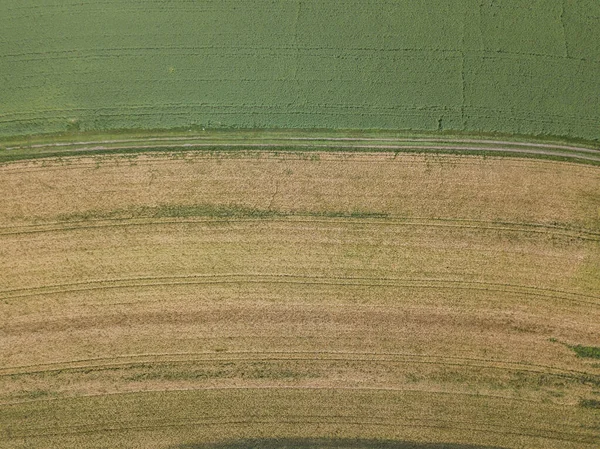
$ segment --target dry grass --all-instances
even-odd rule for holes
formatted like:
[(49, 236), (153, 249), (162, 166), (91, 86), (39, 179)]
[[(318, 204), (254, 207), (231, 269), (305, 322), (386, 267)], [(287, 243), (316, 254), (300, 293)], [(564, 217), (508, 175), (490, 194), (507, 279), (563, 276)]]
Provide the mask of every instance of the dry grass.
[(285, 211), (324, 212), (365, 212), (388, 213), (398, 217), (448, 218), (515, 221), (526, 223), (560, 223), (600, 229), (599, 191), (600, 171), (595, 167), (550, 161), (462, 156), (359, 153), (296, 153), (241, 152), (209, 154), (191, 152), (184, 153), (78, 158), (64, 158), (58, 161), (38, 160), (8, 164), (0, 167), (0, 190), (11, 193), (3, 199), (0, 216), (5, 224), (34, 217), (51, 219), (62, 214), (107, 211), (139, 206), (216, 204)]
[(600, 260), (600, 168), (557, 162), (473, 157), (364, 154), (253, 154), (201, 155), (192, 153), (182, 156), (96, 157), (13, 163), (0, 167), (0, 190), (6, 194), (0, 206), (0, 447), (127, 447), (162, 448), (244, 438), (348, 438), (459, 443), (516, 448), (592, 448), (599, 437), (597, 409), (583, 404), (596, 404), (600, 388), (600, 370), (594, 359), (578, 357), (568, 346), (597, 347), (600, 328)]

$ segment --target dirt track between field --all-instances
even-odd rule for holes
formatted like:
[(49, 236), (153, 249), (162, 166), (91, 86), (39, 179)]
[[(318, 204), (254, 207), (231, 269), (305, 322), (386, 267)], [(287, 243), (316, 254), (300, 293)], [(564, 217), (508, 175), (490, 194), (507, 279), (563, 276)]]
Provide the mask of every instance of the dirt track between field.
[[(600, 162), (600, 150), (573, 146), (537, 143), (468, 139), (388, 138), (316, 137), (300, 137), (257, 139), (253, 138), (233, 139), (226, 141), (217, 140), (206, 142), (212, 137), (193, 136), (195, 137), (174, 137), (70, 142), (7, 147), (7, 150), (13, 151), (26, 149), (67, 148), (64, 153), (81, 152), (133, 150), (144, 150), (159, 147), (169, 149), (184, 149), (205, 148), (218, 149), (241, 148), (253, 149), (272, 148), (340, 150), (355, 150), (416, 151), (421, 150), (425, 151), (485, 152), (548, 156)], [(470, 145), (426, 145), (430, 143), (457, 143)], [(158, 144), (134, 145), (139, 142), (143, 143), (154, 142)], [(296, 142), (332, 142), (330, 143), (298, 143)], [(587, 153), (595, 156), (588, 156), (576, 153)], [(253, 143), (257, 140), (265, 140), (259, 143)], [(475, 143), (482, 146), (470, 146)]]

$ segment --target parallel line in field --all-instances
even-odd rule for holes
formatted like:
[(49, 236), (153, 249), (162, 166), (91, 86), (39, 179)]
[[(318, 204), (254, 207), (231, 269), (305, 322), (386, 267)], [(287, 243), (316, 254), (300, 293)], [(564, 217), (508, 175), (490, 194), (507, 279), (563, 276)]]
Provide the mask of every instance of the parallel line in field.
[[(0, 113), (0, 117), (36, 115), (22, 120), (29, 120), (43, 118), (47, 115), (56, 117), (63, 113), (97, 111), (104, 116), (123, 116), (127, 114), (124, 110), (148, 111), (142, 115), (154, 115), (156, 104), (122, 104), (117, 106), (75, 107), (64, 108), (62, 107), (8, 112)], [(179, 102), (171, 103), (165, 102), (160, 106), (174, 110), (183, 110), (183, 112), (171, 112), (171, 114), (182, 114), (194, 108), (202, 108), (217, 111), (238, 109), (242, 106), (251, 109), (255, 109), (282, 114), (290, 113), (288, 105), (282, 104), (246, 103), (242, 105), (235, 103), (183, 103)], [(311, 107), (326, 111), (352, 110), (359, 111), (367, 110), (379, 112), (384, 111), (406, 113), (414, 113), (414, 106), (398, 104), (388, 106), (384, 105), (369, 105), (327, 102), (329, 103), (313, 103)], [(435, 111), (460, 110), (459, 106), (424, 105), (418, 110)], [(544, 113), (545, 117), (580, 119), (585, 119), (576, 115), (550, 114)], [(484, 112), (502, 113), (503, 109), (480, 108)], [(295, 109), (292, 113), (304, 113), (310, 110)], [(324, 115), (329, 112), (320, 112)], [(476, 107), (471, 110), (478, 111)], [(9, 122), (14, 120), (5, 120)], [(241, 128), (247, 130), (250, 128)], [(420, 130), (425, 132), (428, 130)]]
[(347, 286), (370, 287), (393, 287), (416, 288), (429, 288), (451, 290), (466, 290), (483, 291), (520, 294), (527, 296), (533, 296), (550, 299), (563, 300), (570, 302), (595, 306), (600, 306), (600, 303), (580, 300), (571, 298), (528, 292), (516, 291), (494, 288), (481, 288), (470, 286), (426, 285), (405, 284), (397, 283), (392, 284), (370, 283), (351, 283), (316, 281), (269, 280), (239, 280), (232, 280), (196, 281), (179, 282), (145, 283), (118, 285), (97, 286), (73, 289), (66, 289), (26, 293), (22, 294), (7, 296), (0, 298), (4, 300), (45, 295), (50, 295), (70, 293), (114, 289), (143, 288), (173, 286), (196, 285), (201, 285), (250, 284), (274, 284), (307, 285)]
[[(80, 224), (82, 229), (86, 229), (85, 225), (89, 224), (93, 227), (100, 225), (121, 225), (126, 226), (130, 223), (135, 224), (153, 224), (220, 223), (241, 223), (262, 221), (292, 223), (356, 224), (379, 225), (414, 225), (423, 226), (446, 225), (452, 227), (458, 227), (523, 231), (533, 229), (548, 230), (547, 232), (559, 231), (568, 234), (583, 234), (600, 237), (600, 233), (586, 229), (545, 223), (523, 222), (457, 218), (436, 218), (415, 216), (405, 217), (400, 216), (396, 217), (383, 215), (379, 217), (370, 217), (336, 216), (328, 217), (317, 212), (299, 212), (289, 211), (264, 218), (256, 217), (230, 216), (216, 217), (205, 216), (161, 217), (144, 216), (134, 217), (106, 217), (56, 221), (44, 221), (40, 223), (34, 223), (14, 225), (0, 225), (0, 230), (13, 230), (5, 233), (0, 232), (0, 235), (9, 235), (30, 229), (44, 231), (48, 228), (52, 231), (59, 230), (65, 226), (77, 228)], [(270, 212), (267, 208), (266, 213)]]
[[(184, 420), (172, 422), (158, 421), (146, 421), (146, 424), (134, 425), (130, 423), (126, 425), (105, 427), (82, 425), (36, 429), (26, 429), (30, 432), (11, 431), (10, 438), (53, 437), (71, 435), (107, 432), (139, 431), (192, 426), (254, 425), (260, 424), (324, 425), (339, 425), (416, 428), (429, 428), (451, 430), (460, 430), (556, 440), (561, 441), (587, 443), (594, 444), (598, 435), (578, 432), (557, 431), (555, 426), (549, 429), (539, 428), (533, 432), (530, 426), (524, 427), (495, 425), (485, 421), (479, 422), (454, 420), (450, 421), (435, 419), (431, 420), (416, 418), (377, 416), (366, 420), (364, 416), (332, 415), (296, 415), (286, 414), (282, 416), (271, 416), (259, 415), (238, 417), (229, 415), (207, 417), (202, 420)], [(417, 424), (422, 422), (426, 422), (434, 421), (430, 424)], [(476, 423), (481, 427), (473, 427)], [(562, 425), (564, 427), (575, 427)]]
[[(508, 361), (504, 360), (467, 357), (378, 352), (322, 351), (228, 351), (227, 353), (199, 352), (147, 354), (131, 355), (118, 355), (108, 358), (98, 358), (44, 363), (0, 368), (0, 377), (15, 376), (94, 369), (126, 368), (151, 364), (162, 365), (169, 364), (204, 363), (217, 363), (247, 361), (276, 361), (361, 362), (369, 363), (376, 362), (401, 364), (406, 363), (412, 363), (467, 367), (485, 368), (512, 371), (522, 371), (568, 378), (575, 378), (583, 376), (597, 377), (600, 382), (600, 376), (592, 373), (539, 364)], [(124, 362), (113, 362), (117, 359), (124, 359)]]
[[(457, 60), (463, 57), (464, 51), (457, 49), (432, 47), (428, 48), (395, 47), (389, 48), (359, 47), (293, 46), (284, 47), (234, 46), (216, 45), (212, 46), (185, 46), (88, 48), (76, 50), (50, 50), (43, 52), (26, 52), (5, 54), (0, 57), (18, 63), (39, 61), (98, 60), (128, 57), (140, 57), (149, 53), (197, 57), (200, 50), (203, 57), (214, 56), (233, 58), (256, 56), (272, 59), (276, 57), (283, 57), (292, 58), (302, 52), (301, 56), (326, 59), (333, 55), (338, 56), (340, 52), (359, 55), (365, 60), (370, 59), (376, 54), (378, 60), (387, 59), (395, 60), (400, 54), (404, 60)], [(470, 52), (465, 58), (475, 58), (485, 55), (486, 59), (506, 60), (512, 58), (546, 59), (554, 62), (561, 61), (575, 61), (598, 64), (600, 60), (581, 58), (572, 56), (568, 57), (537, 53), (499, 51), (494, 53), (488, 52)], [(272, 34), (272, 38), (279, 38), (282, 34)], [(289, 83), (290, 79), (280, 79)], [(48, 14), (40, 14), (37, 18)], [(229, 37), (224, 32), (222, 36)], [(293, 76), (291, 80), (297, 80)], [(216, 77), (214, 81), (220, 80)]]
[[(400, 360), (396, 359), (348, 358), (318, 358), (300, 357), (278, 358), (269, 357), (265, 358), (258, 357), (256, 358), (199, 359), (157, 361), (145, 361), (126, 363), (110, 363), (103, 365), (94, 365), (58, 368), (34, 371), (24, 371), (0, 374), (0, 377), (10, 377), (10, 378), (34, 375), (70, 372), (75, 374), (79, 371), (96, 372), (118, 369), (125, 369), (148, 365), (158, 368), (162, 365), (182, 365), (194, 363), (206, 364), (210, 363), (241, 362), (301, 362), (334, 363), (338, 362), (371, 364), (376, 363), (395, 365), (410, 364), (465, 368), (481, 368), (506, 372), (511, 372), (537, 374), (568, 380), (576, 381), (585, 384), (600, 384), (600, 375), (582, 372), (576, 374), (570, 373), (570, 370), (561, 370), (553, 367), (551, 371), (538, 370), (521, 367), (466, 363), (456, 363), (441, 361), (427, 361), (414, 359)], [(565, 372), (554, 372), (553, 371), (563, 371)]]
[(136, 226), (166, 226), (175, 225), (215, 223), (273, 222), (290, 224), (301, 223), (388, 226), (405, 226), (468, 229), (525, 233), (565, 237), (593, 241), (600, 241), (600, 233), (583, 229), (574, 229), (552, 225), (486, 222), (474, 220), (408, 219), (399, 218), (394, 220), (387, 217), (365, 219), (348, 216), (332, 217), (321, 217), (317, 214), (299, 213), (294, 212), (269, 215), (268, 208), (264, 217), (248, 217), (230, 216), (204, 217), (126, 218), (104, 218), (36, 224), (31, 224), (19, 226), (0, 226), (0, 236), (5, 236), (42, 233)]
[(413, 393), (429, 395), (454, 396), (465, 396), (478, 399), (483, 397), (504, 402), (511, 402), (545, 404), (543, 401), (537, 400), (480, 393), (471, 393), (463, 391), (450, 391), (423, 389), (390, 387), (337, 386), (316, 386), (265, 385), (261, 386), (211, 386), (187, 388), (144, 389), (83, 394), (79, 396), (43, 398), (17, 401), (2, 403), (1, 406), (14, 407), (35, 403), (53, 403), (99, 399), (126, 396), (179, 393), (217, 392), (226, 391), (278, 391), (298, 391), (302, 392), (313, 391), (335, 391)]
[[(0, 117), (25, 116), (35, 114), (34, 119), (42, 118), (46, 115), (54, 117), (67, 112), (86, 112), (90, 111), (99, 112), (105, 116), (119, 116), (126, 115), (125, 110), (133, 110), (154, 112), (156, 104), (122, 104), (117, 106), (75, 107), (64, 108), (60, 107), (0, 113)], [(195, 108), (201, 108), (218, 111), (239, 109), (240, 106), (272, 112), (274, 110), (281, 114), (289, 113), (288, 105), (282, 104), (248, 103), (243, 104), (218, 102), (219, 103), (199, 103), (165, 102), (160, 105), (165, 108), (188, 111)], [(350, 110), (388, 111), (392, 112), (409, 113), (414, 112), (414, 106), (398, 104), (392, 105), (369, 105), (326, 102), (328, 103), (312, 103), (312, 107), (327, 111)], [(453, 106), (425, 105), (418, 110), (435, 111), (460, 110), (460, 106)], [(544, 116), (560, 118), (583, 118), (575, 115), (551, 114), (544, 113)], [(487, 112), (502, 112), (503, 109), (481, 108), (480, 111)], [(296, 110), (292, 112), (305, 112), (302, 110)], [(242, 131), (253, 128), (241, 128)], [(476, 107), (471, 110), (478, 111)], [(424, 133), (428, 130), (420, 130)], [(147, 113), (143, 115), (152, 115)]]
[[(453, 141), (445, 145), (411, 145), (415, 140), (407, 140), (407, 144), (400, 144), (396, 141), (386, 141), (379, 139), (373, 139), (372, 142), (385, 142), (383, 143), (375, 143), (368, 145), (364, 143), (358, 144), (354, 143), (350, 144), (346, 141), (334, 141), (328, 144), (318, 143), (292, 143), (287, 140), (279, 142), (263, 141), (258, 143), (246, 142), (192, 142), (184, 144), (176, 143), (172, 139), (159, 146), (165, 148), (195, 148), (212, 147), (219, 148), (226, 147), (270, 148), (274, 147), (289, 148), (319, 148), (332, 149), (339, 148), (380, 149), (391, 150), (414, 149), (430, 149), (441, 150), (445, 149), (456, 150), (483, 151), (495, 151), (540, 154), (552, 154), (584, 158), (583, 156), (572, 153), (557, 153), (557, 151), (571, 151), (599, 155), (600, 151), (586, 148), (542, 146), (532, 145), (504, 144), (505, 147), (466, 146), (454, 145)], [(156, 148), (158, 145), (136, 144), (137, 145), (115, 146), (98, 145), (92, 146), (76, 146), (64, 151), (86, 151), (109, 150), (140, 149)], [(539, 149), (539, 151), (523, 148), (512, 148), (521, 146)], [(434, 141), (442, 143), (447, 141), (427, 140), (423, 142), (430, 142)], [(314, 142), (322, 142), (329, 139), (318, 139)], [(17, 148), (10, 148), (6, 150), (17, 150)]]
[[(444, 146), (426, 145), (414, 147), (405, 144), (401, 145), (382, 145), (351, 145), (350, 148), (361, 149), (380, 149), (389, 150), (416, 149), (443, 150), (505, 152), (513, 153), (549, 155), (585, 160), (600, 161), (600, 158), (589, 157), (571, 153), (565, 153), (555, 150), (574, 150), (587, 153), (600, 154), (600, 151), (592, 149), (572, 146), (533, 143), (528, 145), (529, 149), (512, 148), (516, 143), (500, 141), (460, 139), (456, 140), (446, 139), (412, 139), (406, 141), (397, 140), (393, 142), (434, 142), (465, 143), (484, 143), (498, 145), (511, 146), (508, 148), (460, 146), (454, 145)], [(166, 146), (170, 148), (193, 147), (197, 148), (210, 147), (221, 148), (252, 147), (268, 148), (272, 147), (293, 148), (322, 148), (331, 149), (340, 148), (339, 145), (308, 144), (262, 143), (207, 143), (196, 143), (186, 144), (171, 144)], [(128, 145), (124, 147), (94, 147), (91, 151), (129, 149), (149, 149), (157, 147), (150, 145)], [(76, 151), (90, 151), (88, 148), (77, 148)], [(377, 139), (367, 139), (364, 141), (381, 141)], [(283, 140), (293, 141), (289, 138)], [(348, 141), (344, 141), (346, 146)]]
[[(247, 108), (242, 112), (233, 110), (219, 110), (219, 106), (210, 108), (197, 106), (193, 106), (188, 109), (204, 109), (204, 111), (197, 111), (197, 113), (217, 113), (222, 116), (232, 116), (264, 114), (264, 115), (289, 117), (300, 116), (312, 117), (317, 116), (322, 116), (329, 117), (334, 115), (341, 116), (352, 116), (356, 114), (356, 111), (347, 107), (340, 111), (328, 111), (319, 109), (283, 111), (272, 110), (263, 112), (257, 112), (252, 108)], [(8, 125), (13, 124), (26, 124), (43, 120), (49, 123), (57, 123), (64, 124), (65, 120), (72, 118), (71, 110), (63, 110), (61, 115), (54, 115), (50, 117), (40, 117), (38, 116), (15, 119), (0, 119), (0, 124)], [(367, 111), (361, 111), (362, 116), (377, 118), (388, 117), (396, 119), (413, 116), (419, 118), (425, 115), (422, 109), (415, 109), (413, 110), (404, 110), (400, 113), (377, 111), (379, 110)], [(162, 112), (155, 111), (149, 112), (141, 112), (135, 113), (136, 117), (189, 117), (191, 110), (172, 111), (166, 110)], [(102, 113), (103, 118), (131, 118), (131, 113), (124, 112)], [(544, 122), (538, 119), (522, 119), (522, 121), (537, 122)], [(580, 117), (578, 118), (573, 118), (572, 122), (581, 122), (586, 120)], [(549, 123), (559, 122), (559, 117), (555, 120), (545, 120)], [(119, 109), (136, 109), (123, 106)], [(563, 118), (562, 123), (566, 122), (567, 118)], [(596, 122), (589, 118), (590, 122), (596, 123)], [(490, 116), (486, 115), (483, 117), (487, 118)]]
[[(196, 148), (213, 148), (217, 149), (230, 148), (269, 148), (292, 149), (296, 148), (311, 149), (327, 149), (332, 150), (339, 149), (382, 150), (441, 151), (491, 152), (552, 156), (591, 161), (600, 162), (600, 157), (591, 157), (578, 154), (546, 149), (497, 148), (464, 146), (454, 145), (443, 146), (437, 145), (382, 145), (339, 145), (327, 144), (255, 143), (190, 143), (188, 144), (176, 144), (162, 145), (161, 147), (169, 149), (185, 148), (189, 149)], [(156, 145), (129, 145), (125, 147), (112, 147), (76, 148), (69, 151), (88, 152), (130, 150), (146, 150), (156, 148)]]
[(326, 137), (322, 138), (316, 137), (290, 137), (286, 140), (303, 140), (316, 141), (320, 140), (331, 141), (352, 141), (391, 142), (422, 142), (426, 143), (430, 142), (445, 143), (462, 143), (485, 144), (507, 146), (518, 146), (577, 151), (582, 152), (600, 153), (600, 149), (594, 149), (583, 147), (579, 147), (568, 145), (563, 145), (547, 143), (542, 143), (511, 141), (488, 140), (476, 139), (454, 139), (432, 138), (344, 138)]
[[(518, 146), (565, 150), (570, 150), (600, 154), (600, 149), (593, 149), (585, 147), (578, 147), (570, 145), (564, 145), (545, 143), (472, 139), (415, 138), (371, 137), (281, 137), (275, 136), (264, 138), (248, 136), (248, 137), (231, 138), (231, 140), (256, 141), (320, 141), (343, 142), (396, 142), (401, 143), (420, 142), (427, 143), (431, 142), (444, 143), (465, 143), (484, 144), (508, 146)], [(159, 137), (103, 140), (93, 141), (63, 142), (43, 144), (24, 145), (4, 148), (8, 150), (31, 149), (39, 148), (83, 146), (95, 145), (148, 142), (190, 141), (215, 139), (214, 137), (198, 136), (175, 136), (171, 137)], [(222, 139), (227, 140), (226, 136)]]
[(348, 287), (352, 286), (363, 287), (376, 287), (409, 288), (426, 289), (424, 288), (451, 290), (467, 290), (506, 293), (518, 294), (556, 300), (562, 300), (573, 303), (590, 305), (596, 307), (600, 306), (600, 303), (552, 295), (495, 288), (485, 288), (469, 286), (435, 285), (421, 285), (396, 283), (392, 284), (370, 283), (352, 283), (332, 282), (318, 281), (320, 282), (281, 280), (241, 280), (236, 280), (195, 281), (181, 282), (143, 283), (134, 284), (118, 285), (96, 286), (92, 287), (33, 292), (2, 297), (1, 300), (7, 300), (44, 295), (51, 295), (71, 293), (115, 289), (144, 288), (174, 286), (197, 285), (216, 285), (239, 284), (274, 284), (339, 286)]
[[(334, 109), (325, 107), (325, 105), (314, 105), (312, 110), (295, 110), (279, 111), (272, 107), (267, 111), (257, 111), (257, 109), (264, 109), (257, 105), (246, 106), (244, 111), (240, 113), (239, 105), (235, 111), (233, 106), (223, 105), (208, 106), (202, 105), (191, 105), (189, 106), (181, 106), (176, 110), (165, 110), (161, 112), (148, 108), (121, 106), (119, 112), (106, 112), (101, 115), (106, 118), (111, 117), (123, 118), (131, 116), (124, 110), (131, 109), (148, 109), (148, 112), (136, 112), (136, 117), (163, 117), (167, 116), (176, 117), (188, 117), (191, 110), (198, 110), (202, 113), (211, 113), (223, 116), (235, 116), (253, 114), (261, 114), (273, 116), (304, 116), (308, 117), (321, 116), (329, 117), (333, 115), (342, 116), (354, 116), (359, 109), (362, 116), (378, 118), (387, 117), (396, 119), (404, 117), (424, 117), (426, 109), (439, 110), (435, 107), (423, 108), (399, 108), (393, 109), (387, 108), (367, 109), (363, 106), (357, 105), (338, 106)], [(67, 120), (72, 117), (72, 113), (81, 109), (74, 108), (58, 110), (51, 117), (39, 115), (22, 118), (0, 119), (0, 123), (8, 124), (29, 123), (44, 120), (50, 123), (55, 122), (63, 124)], [(535, 117), (530, 116), (523, 116), (519, 118), (519, 122), (544, 123), (550, 124), (559, 123), (576, 123), (587, 122), (591, 124), (597, 124), (593, 118), (581, 117), (558, 116), (554, 119), (546, 114)], [(472, 118), (493, 118), (496, 113), (492, 110), (485, 113), (470, 113)], [(99, 108), (89, 108), (97, 112)], [(231, 110), (223, 109), (230, 106)]]
[[(38, 109), (26, 111), (16, 111), (4, 113), (0, 113), (0, 117), (17, 116), (36, 114), (35, 119), (40, 118), (47, 114), (55, 117), (61, 113), (71, 112), (102, 111), (103, 116), (121, 116), (127, 114), (122, 110), (140, 110), (153, 111), (157, 108), (155, 104), (123, 104), (116, 106), (111, 106), (55, 108)], [(401, 113), (415, 114), (415, 106), (398, 104), (388, 105), (368, 105), (352, 103), (311, 103), (312, 107), (324, 110), (329, 112), (349, 109), (357, 111), (387, 111)], [(188, 103), (176, 102), (170, 103), (166, 102), (161, 105), (166, 108), (184, 110), (188, 111), (194, 108), (204, 108), (212, 110), (239, 109), (240, 103)], [(533, 112), (542, 117), (549, 118), (546, 122), (562, 119), (583, 120), (593, 123), (594, 119), (575, 114), (567, 114), (553, 113), (541, 110)], [(245, 103), (241, 106), (254, 109), (261, 109), (266, 111), (281, 110), (277, 113), (285, 114), (289, 112), (286, 104)], [(469, 106), (468, 110), (473, 111), (475, 115), (488, 118), (507, 111), (501, 108)], [(418, 111), (434, 111), (441, 112), (450, 110), (457, 112), (461, 110), (461, 106), (422, 105)], [(534, 122), (540, 119), (528, 119), (532, 112), (514, 111), (519, 120)], [(304, 110), (296, 110), (291, 113), (304, 113)], [(424, 133), (428, 130), (419, 130)], [(249, 128), (241, 128), (242, 131)]]
[[(366, 47), (343, 47), (311, 46), (307, 45), (299, 46), (255, 46), (199, 45), (195, 46), (175, 45), (169, 46), (146, 46), (112, 47), (52, 50), (33, 52), (9, 53), (1, 55), (0, 59), (15, 58), (18, 62), (44, 60), (80, 59), (109, 58), (128, 56), (138, 56), (142, 53), (149, 52), (166, 52), (170, 55), (174, 54), (178, 56), (187, 55), (198, 56), (198, 51), (208, 50), (213, 52), (203, 52), (202, 56), (216, 55), (227, 56), (257, 56), (260, 51), (278, 52), (278, 56), (296, 56), (300, 50), (303, 56), (320, 56), (331, 57), (331, 55), (313, 54), (307, 54), (308, 51), (319, 52), (342, 52), (347, 53), (372, 51), (378, 54), (403, 53), (415, 53), (414, 59), (437, 59), (437, 56), (433, 58), (426, 53), (448, 54), (453, 53), (457, 59), (462, 53), (461, 49), (420, 48), (400, 47), (388, 48)], [(272, 37), (281, 36), (273, 33)], [(222, 33), (224, 37), (228, 33)]]
[[(580, 298), (599, 300), (597, 297), (564, 291), (546, 289), (538, 287), (478, 281), (472, 281), (433, 279), (374, 278), (364, 277), (344, 277), (304, 276), (285, 274), (222, 274), (143, 277), (103, 280), (97, 280), (0, 291), (0, 296), (9, 293), (21, 292), (17, 294), (9, 295), (0, 298), (4, 300), (50, 294), (55, 294), (110, 289), (136, 288), (186, 285), (235, 284), (240, 283), (251, 284), (327, 285), (350, 286), (428, 288), (473, 290), (512, 293), (541, 297), (551, 299), (558, 299), (576, 303), (600, 306), (600, 302), (584, 300)], [(129, 283), (137, 281), (155, 281), (161, 282)], [(114, 283), (111, 285), (93, 285), (91, 284)], [(575, 296), (580, 299), (573, 298), (565, 295)]]
[[(267, 104), (257, 103), (235, 104), (217, 103), (213, 104), (199, 103), (166, 103), (162, 105), (167, 110), (156, 111), (155, 105), (129, 105), (89, 107), (51, 108), (41, 110), (19, 111), (0, 114), (0, 123), (12, 123), (29, 122), (42, 119), (58, 121), (72, 117), (72, 113), (78, 113), (92, 111), (96, 114), (100, 113), (103, 117), (124, 117), (128, 115), (128, 110), (145, 111), (136, 113), (136, 116), (152, 116), (161, 115), (182, 116), (189, 114), (191, 110), (198, 109), (223, 115), (240, 115), (239, 108), (244, 107), (247, 113), (289, 116), (300, 115), (349, 115), (358, 111), (367, 116), (380, 116), (395, 117), (410, 116), (419, 117), (425, 115), (423, 111), (460, 111), (460, 106), (441, 107), (433, 105), (418, 107), (411, 105), (376, 106), (370, 105), (341, 103), (337, 104), (327, 103), (312, 103), (309, 109), (302, 109), (303, 106), (297, 105), (297, 109), (290, 110), (283, 104)], [(553, 114), (541, 112), (535, 112), (523, 113), (517, 117), (519, 121), (528, 122), (555, 123), (561, 120), (565, 121), (594, 123), (594, 118), (585, 116), (578, 116), (574, 114)], [(505, 113), (505, 110), (488, 107), (483, 108), (469, 107), (469, 112), (472, 117), (491, 118), (500, 113)], [(7, 118), (20, 116), (23, 118)], [(309, 79), (299, 81), (309, 82)]]

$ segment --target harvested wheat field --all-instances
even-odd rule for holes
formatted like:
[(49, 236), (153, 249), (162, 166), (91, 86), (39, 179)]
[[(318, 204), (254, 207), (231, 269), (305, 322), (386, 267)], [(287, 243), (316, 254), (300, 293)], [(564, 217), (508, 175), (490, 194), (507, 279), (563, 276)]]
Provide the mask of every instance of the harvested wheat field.
[(233, 152), (157, 152), (145, 154), (78, 156), (9, 162), (0, 165), (0, 192), (11, 192), (0, 201), (0, 448), (388, 448), (598, 448), (600, 433), (600, 167), (569, 162), (472, 155), (435, 155), (376, 152), (279, 152), (242, 150)]

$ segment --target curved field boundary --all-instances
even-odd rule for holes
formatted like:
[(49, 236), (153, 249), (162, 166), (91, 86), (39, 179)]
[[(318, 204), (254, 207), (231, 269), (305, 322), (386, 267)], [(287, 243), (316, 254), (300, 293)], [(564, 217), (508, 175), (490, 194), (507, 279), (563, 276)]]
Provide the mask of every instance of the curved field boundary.
[(8, 146), (0, 156), (0, 162), (41, 157), (53, 157), (72, 154), (139, 151), (196, 149), (201, 150), (278, 149), (287, 151), (296, 149), (301, 151), (320, 150), (344, 150), (400, 152), (404, 151), (417, 152), (432, 152), (514, 155), (554, 158), (600, 164), (600, 150), (581, 146), (528, 142), (513, 142), (500, 140), (433, 138), (421, 138), (357, 137), (353, 138), (337, 137), (265, 137), (221, 138), (197, 136), (183, 137), (174, 136), (132, 139), (115, 139)]
[[(545, 143), (540, 143), (498, 140), (464, 139), (420, 138), (408, 138), (344, 137), (289, 137), (287, 138), (278, 138), (273, 140), (311, 142), (399, 142), (409, 143), (414, 142), (427, 143), (431, 142), (448, 143), (488, 144), (492, 146), (526, 147), (552, 149), (553, 150), (566, 150), (596, 154), (600, 154), (600, 150), (586, 147)], [(86, 147), (92, 145), (116, 145), (143, 142), (191, 142), (201, 140), (213, 140), (215, 138), (199, 136), (191, 136), (185, 137), (167, 137), (116, 139), (88, 141), (64, 142), (41, 144), (18, 145), (6, 147), (5, 150), (42, 149), (55, 147)], [(259, 141), (264, 139), (253, 137), (239, 138), (244, 141)]]

